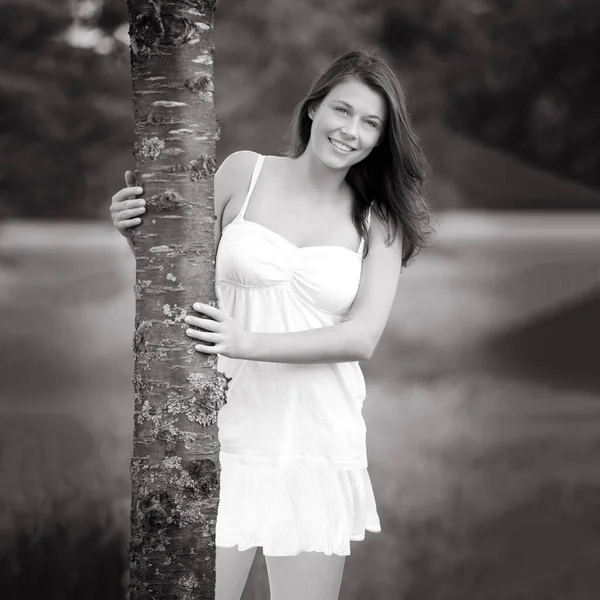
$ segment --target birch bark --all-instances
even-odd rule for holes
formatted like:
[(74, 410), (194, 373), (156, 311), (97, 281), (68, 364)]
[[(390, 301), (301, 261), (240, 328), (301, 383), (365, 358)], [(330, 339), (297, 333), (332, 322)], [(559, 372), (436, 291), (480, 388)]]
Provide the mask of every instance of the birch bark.
[(136, 142), (134, 149), (137, 182), (143, 185), (147, 211), (142, 226), (129, 233), (136, 256), (136, 312), (134, 342), (135, 364), (133, 381), (135, 394), (133, 455), (131, 465), (132, 491), (129, 590), (131, 600), (191, 599), (214, 598), (215, 528), (219, 482), (218, 443), (216, 421), (217, 412), (224, 402), (227, 378), (215, 371), (216, 359), (195, 352), (183, 321), (196, 300), (215, 304), (213, 250), (214, 238), (213, 175), (216, 167), (215, 148), (219, 133), (213, 103), (213, 50), (212, 35), (215, 0), (128, 0), (130, 25), (131, 57)]

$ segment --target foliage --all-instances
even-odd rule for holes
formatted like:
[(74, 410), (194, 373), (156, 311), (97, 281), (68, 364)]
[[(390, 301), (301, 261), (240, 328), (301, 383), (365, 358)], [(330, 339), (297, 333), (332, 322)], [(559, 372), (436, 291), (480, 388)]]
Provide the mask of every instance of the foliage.
[[(217, 152), (220, 159), (234, 150), (249, 148), (266, 153), (280, 151), (292, 110), (317, 73), (335, 56), (355, 45), (379, 46), (407, 83), (415, 122), (443, 120), (455, 129), (534, 164), (595, 186), (600, 178), (599, 117), (594, 100), (600, 86), (599, 54), (600, 6), (595, 0), (565, 0), (555, 3), (540, 0), (424, 0), (399, 3), (392, 0), (244, 0), (219, 0), (216, 12), (215, 42), (216, 106), (222, 133)], [(11, 216), (47, 218), (107, 218), (108, 198), (122, 186), (122, 171), (132, 165), (133, 128), (128, 49), (118, 42), (111, 53), (99, 54), (92, 48), (74, 48), (57, 35), (76, 19), (85, 26), (101, 28), (108, 37), (126, 25), (127, 7), (123, 0), (3, 0), (0, 46), (11, 59), (0, 64), (0, 151), (3, 158), (0, 174), (3, 201), (0, 218)]]
[(94, 172), (119, 149), (132, 148), (132, 109), (127, 97), (132, 85), (126, 65), (115, 69), (115, 58), (105, 57), (91, 50), (72, 47), (56, 36), (73, 20), (67, 2), (31, 1), (24, 3), (5, 3), (1, 42), (5, 54), (12, 57), (0, 65), (0, 153), (2, 160), (0, 183), (4, 200), (0, 207), (0, 217), (31, 217), (47, 219), (76, 218), (97, 218), (101, 200), (106, 211), (106, 188), (94, 180)]
[[(600, 130), (600, 118), (593, 100), (600, 92), (600, 5), (593, 0), (572, 0), (551, 4), (544, 0), (481, 0), (465, 2), (446, 0), (427, 0), (419, 5), (388, 3), (381, 39), (393, 53), (420, 54), (422, 69), (438, 69), (444, 98), (443, 115), (451, 127), (490, 145), (499, 147), (528, 162), (594, 186), (600, 183), (600, 152), (597, 141)], [(430, 53), (421, 52), (424, 46)]]

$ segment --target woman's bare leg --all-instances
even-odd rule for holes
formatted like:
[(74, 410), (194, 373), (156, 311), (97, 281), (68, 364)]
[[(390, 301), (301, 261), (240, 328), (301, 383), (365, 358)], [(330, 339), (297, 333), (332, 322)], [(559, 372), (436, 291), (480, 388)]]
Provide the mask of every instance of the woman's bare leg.
[(229, 548), (216, 546), (216, 575), (215, 600), (240, 600), (256, 553), (256, 547), (241, 551), (236, 547)]
[(270, 600), (338, 600), (346, 556), (328, 555), (317, 552), (303, 552), (295, 556), (265, 556), (269, 580), (270, 594)]

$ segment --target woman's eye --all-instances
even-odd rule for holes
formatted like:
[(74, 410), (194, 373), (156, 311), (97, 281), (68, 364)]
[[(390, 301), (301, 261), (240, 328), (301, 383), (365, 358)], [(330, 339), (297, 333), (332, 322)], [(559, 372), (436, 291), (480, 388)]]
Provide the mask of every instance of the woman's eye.
[(366, 123), (367, 123), (372, 127), (377, 127), (377, 123), (371, 120), (367, 120)]
[(347, 109), (340, 107), (336, 107), (336, 109), (334, 110), (336, 110), (343, 113), (348, 113)]

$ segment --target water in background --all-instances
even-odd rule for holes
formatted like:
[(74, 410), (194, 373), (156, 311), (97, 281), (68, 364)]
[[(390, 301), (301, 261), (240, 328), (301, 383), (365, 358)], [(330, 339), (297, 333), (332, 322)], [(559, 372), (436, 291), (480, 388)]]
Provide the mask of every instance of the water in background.
[[(457, 212), (439, 219), (437, 245), (422, 252), (415, 265), (403, 272), (391, 317), (375, 356), (363, 365), (369, 390), (364, 412), (368, 431), (369, 466), (384, 531), (353, 543), (343, 584), (342, 598), (466, 598), (491, 599), (512, 597), (590, 600), (598, 580), (599, 477), (595, 459), (600, 437), (600, 384), (593, 363), (593, 330), (599, 319), (598, 216), (564, 216), (495, 215)], [(0, 554), (3, 597), (20, 597), (15, 590), (38, 590), (47, 576), (45, 599), (59, 597), (53, 590), (85, 590), (85, 598), (119, 598), (125, 576), (133, 397), (131, 380), (135, 263), (124, 239), (108, 226), (89, 224), (44, 225), (6, 222), (0, 233), (1, 326), (0, 376), (3, 388), (0, 421), (1, 527), (4, 552)], [(264, 558), (258, 553), (243, 600), (264, 598), (268, 589)], [(45, 576), (35, 579), (18, 576), (17, 562), (24, 573), (43, 570)]]

